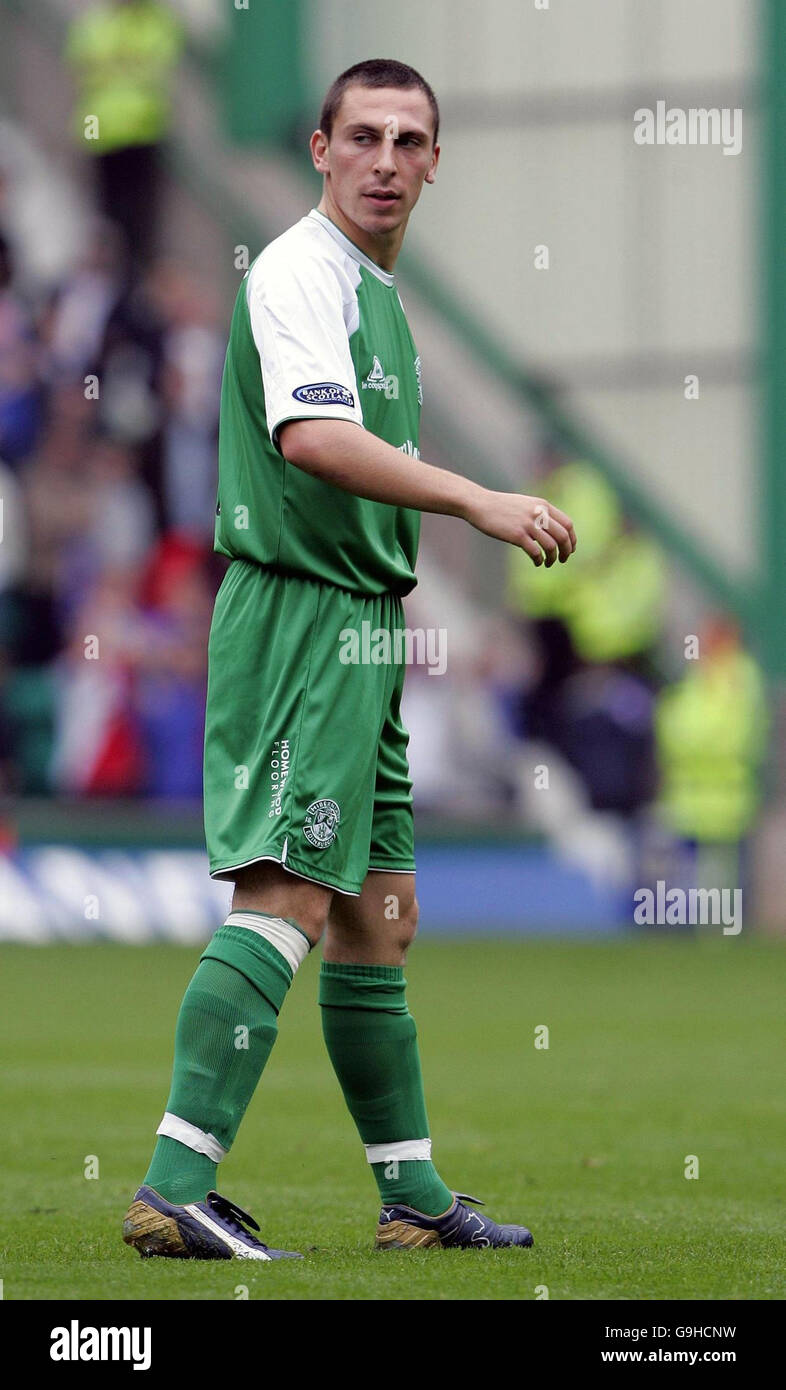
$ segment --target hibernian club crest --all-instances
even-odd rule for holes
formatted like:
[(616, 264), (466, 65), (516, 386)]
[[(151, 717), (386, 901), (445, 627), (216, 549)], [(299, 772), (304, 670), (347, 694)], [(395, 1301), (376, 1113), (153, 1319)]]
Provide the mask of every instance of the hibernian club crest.
[(303, 832), (310, 844), (319, 849), (327, 848), (334, 841), (340, 820), (340, 808), (336, 802), (330, 799), (321, 799), (314, 802), (308, 807), (303, 828)]

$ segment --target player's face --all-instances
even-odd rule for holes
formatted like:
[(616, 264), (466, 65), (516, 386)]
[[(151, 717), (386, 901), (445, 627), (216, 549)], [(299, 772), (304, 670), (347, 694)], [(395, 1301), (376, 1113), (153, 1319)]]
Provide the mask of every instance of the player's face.
[(335, 119), (329, 143), (320, 131), (311, 138), (315, 165), (326, 177), (326, 194), (332, 206), (369, 237), (388, 241), (402, 235), (411, 211), (417, 201), (424, 182), (433, 182), (440, 149), (433, 144), (433, 118), (427, 97), (417, 89), (380, 88), (372, 89), (357, 85), (346, 89)]

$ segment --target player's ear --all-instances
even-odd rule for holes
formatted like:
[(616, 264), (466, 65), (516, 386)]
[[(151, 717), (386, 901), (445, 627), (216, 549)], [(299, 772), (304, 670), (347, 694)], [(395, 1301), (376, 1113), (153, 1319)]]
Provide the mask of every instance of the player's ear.
[(328, 145), (329, 147), (328, 137), (320, 130), (315, 130), (312, 135), (310, 141), (310, 149), (313, 163), (316, 170), (321, 173), (329, 173)]
[(424, 181), (431, 184), (435, 183), (435, 176), (440, 154), (440, 147), (435, 144), (432, 156), (432, 162), (426, 176)]

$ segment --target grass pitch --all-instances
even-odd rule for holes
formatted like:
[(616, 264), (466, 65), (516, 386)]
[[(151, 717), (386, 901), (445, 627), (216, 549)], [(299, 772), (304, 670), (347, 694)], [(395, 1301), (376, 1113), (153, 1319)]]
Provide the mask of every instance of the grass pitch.
[[(784, 1246), (783, 981), (786, 946), (751, 939), (669, 940), (658, 938), (587, 944), (521, 941), (418, 942), (407, 967), (410, 1005), (418, 1021), (436, 1160), (449, 1185), (485, 1198), (490, 1215), (531, 1225), (537, 1242), (531, 1251), (376, 1253), (371, 1249), (378, 1208), (374, 1186), (323, 1046), (316, 997), (317, 953), (305, 963), (282, 1013), (280, 1038), (218, 1183), (222, 1191), (256, 1215), (267, 1242), (305, 1252), (304, 1261), (268, 1264), (143, 1261), (120, 1241), (121, 1218), (144, 1172), (167, 1094), (175, 1013), (199, 951), (171, 946), (4, 947), (0, 952), (4, 1178), (0, 1271), (6, 1299), (72, 1299), (254, 1299), (536, 1299), (546, 1286), (550, 1300), (786, 1298)], [(535, 1028), (549, 1028), (549, 1049), (535, 1049)], [(698, 1158), (699, 1179), (684, 1177), (690, 1155)], [(91, 1155), (98, 1159), (99, 1178), (85, 1178)]]

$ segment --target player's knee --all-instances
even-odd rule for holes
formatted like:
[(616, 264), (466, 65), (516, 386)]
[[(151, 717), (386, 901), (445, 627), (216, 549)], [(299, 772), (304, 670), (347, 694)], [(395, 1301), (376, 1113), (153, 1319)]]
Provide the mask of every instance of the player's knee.
[(331, 898), (330, 890), (306, 880), (295, 878), (275, 864), (259, 863), (237, 872), (232, 905), (232, 911), (249, 910), (295, 922), (314, 944), (320, 939), (326, 927)]
[(398, 923), (399, 946), (404, 952), (410, 946), (416, 935), (419, 915), (419, 906), (417, 900), (413, 897), (410, 902), (403, 907)]
[(328, 917), (327, 909), (321, 908), (313, 908), (307, 909), (301, 909), (298, 916), (292, 915), (292, 920), (296, 921), (301, 930), (308, 936), (313, 946), (319, 941), (323, 934), (327, 925)]

